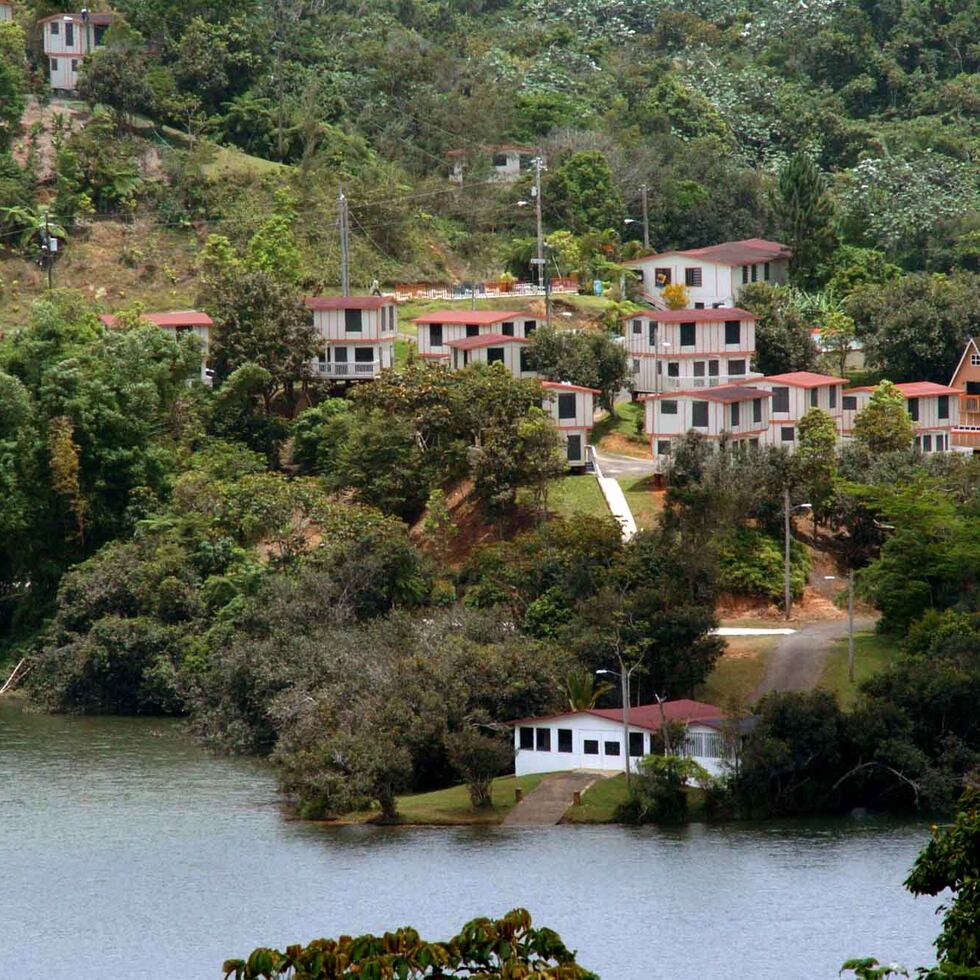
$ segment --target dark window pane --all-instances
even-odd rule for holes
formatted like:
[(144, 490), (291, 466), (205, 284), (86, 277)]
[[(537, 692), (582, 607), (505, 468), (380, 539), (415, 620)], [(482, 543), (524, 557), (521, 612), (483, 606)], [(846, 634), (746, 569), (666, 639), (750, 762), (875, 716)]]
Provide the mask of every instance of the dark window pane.
[(737, 427), (740, 423), (740, 403), (734, 403), (730, 405), (731, 428)]
[(557, 735), (558, 752), (569, 753), (573, 752), (573, 734), (571, 729), (564, 729), (558, 728)]
[(741, 325), (740, 321), (725, 321), (725, 344), (739, 344), (741, 341)]
[(949, 419), (949, 395), (938, 396), (937, 404), (938, 406), (938, 417), (941, 419)]
[(781, 429), (781, 440), (784, 442), (791, 442), (795, 440), (795, 428), (792, 426), (783, 426)]
[(658, 440), (657, 445), (657, 455), (670, 455), (671, 444), (670, 440)]
[(531, 336), (535, 332), (537, 325), (537, 320), (524, 320), (524, 335), (526, 338)]
[(695, 346), (696, 340), (696, 326), (694, 322), (680, 324), (680, 344), (682, 347), (691, 346)]
[(818, 407), (819, 401), (819, 388), (812, 388), (810, 391), (810, 395), (809, 399), (811, 407)]
[(619, 741), (604, 741), (604, 754), (608, 756), (619, 756), (621, 751)]
[(534, 746), (534, 731), (532, 727), (525, 727), (521, 726), (519, 730), (519, 745), (520, 749), (533, 750)]
[(548, 728), (535, 728), (536, 742), (536, 749), (539, 751), (551, 751), (551, 730)]
[(699, 267), (685, 269), (685, 284), (689, 287), (700, 287), (702, 284), (702, 269)]
[(669, 267), (655, 268), (655, 282), (657, 287), (662, 287), (671, 283), (671, 271)]
[(531, 371), (532, 367), (530, 361), (530, 353), (526, 348), (522, 347), (519, 354), (520, 368), (521, 372)]
[(345, 332), (362, 332), (362, 311), (358, 309), (349, 309), (344, 311), (345, 325)]
[(490, 364), (498, 362), (503, 363), (504, 361), (504, 348), (488, 348), (487, 355), (487, 363)]
[(763, 399), (758, 398), (753, 401), (753, 422), (758, 423), (762, 421), (762, 415)]
[(585, 739), (583, 745), (584, 755), (599, 755), (599, 744), (598, 740), (592, 739)]
[(676, 400), (669, 399), (661, 400), (661, 415), (676, 415), (678, 412), (678, 404)]
[(857, 408), (857, 400), (856, 396), (844, 396), (842, 406), (844, 411), (855, 411)]
[(644, 738), (643, 733), (637, 732), (629, 732), (629, 753), (631, 757), (639, 757), (644, 755), (643, 744)]
[(772, 389), (772, 411), (775, 413), (785, 413), (789, 412), (789, 387), (779, 386)]
[(514, 322), (504, 322), (501, 326), (501, 333), (506, 336), (514, 336)]
[(430, 343), (430, 347), (441, 347), (443, 343), (443, 329), (441, 324), (434, 324), (429, 327)]
[(480, 330), (479, 325), (466, 325), (466, 337), (472, 337), (479, 336), (479, 332)]
[(913, 421), (919, 421), (919, 398), (912, 398), (907, 401), (908, 412)]
[(582, 459), (582, 436), (578, 434), (568, 436), (566, 447), (566, 457), (568, 461), (575, 463)]
[(729, 376), (738, 376), (746, 374), (746, 361), (743, 359), (734, 359), (728, 361), (728, 372)]
[(574, 419), (576, 416), (576, 395), (569, 393), (564, 393), (558, 395), (558, 419)]
[(696, 428), (708, 428), (708, 403), (705, 401), (694, 401), (692, 404), (692, 426)]
[(633, 334), (638, 335), (642, 334), (642, 321), (638, 319), (634, 319), (632, 322), (632, 330)]
[(837, 408), (838, 390), (836, 386), (829, 386), (829, 408)]

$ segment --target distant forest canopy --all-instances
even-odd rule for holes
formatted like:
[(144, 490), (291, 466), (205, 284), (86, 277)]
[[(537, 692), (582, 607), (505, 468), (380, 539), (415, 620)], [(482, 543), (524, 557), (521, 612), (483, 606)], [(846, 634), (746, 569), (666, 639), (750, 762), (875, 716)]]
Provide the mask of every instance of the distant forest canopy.
[[(352, 231), (371, 240), (370, 269), (392, 277), (430, 272), (441, 264), (478, 274), (522, 263), (519, 242), (533, 233), (533, 208), (519, 207), (530, 178), (508, 187), (485, 186), (489, 146), (514, 143), (542, 148), (549, 159), (543, 196), (547, 229), (597, 234), (611, 228), (614, 239), (641, 244), (640, 186), (648, 184), (652, 247), (681, 248), (759, 235), (791, 240), (793, 228), (775, 198), (776, 174), (801, 151), (827, 176), (841, 242), (880, 251), (905, 270), (980, 270), (980, 7), (974, 1), (752, 0), (736, 5), (720, 2), (556, 0), (337, 3), (329, 0), (120, 0), (113, 6), (126, 20), (110, 30), (106, 47), (83, 67), (79, 93), (130, 120), (135, 115), (303, 170), (299, 210), (311, 224), (319, 214), (329, 225), (338, 180), (349, 181), (351, 201), (362, 202)], [(239, 182), (203, 190), (185, 161), (170, 165), (171, 191), (153, 199), (169, 218), (217, 218), (234, 211)], [(448, 150), (466, 151), (465, 188), (450, 193)], [(50, 0), (20, 4), (24, 25), (60, 9)], [(110, 193), (94, 206), (110, 209), (127, 195)], [(28, 40), (36, 64), (43, 64), (36, 29)], [(831, 274), (828, 267), (807, 285), (822, 286)], [(14, 193), (9, 180), (0, 183), (0, 198)]]

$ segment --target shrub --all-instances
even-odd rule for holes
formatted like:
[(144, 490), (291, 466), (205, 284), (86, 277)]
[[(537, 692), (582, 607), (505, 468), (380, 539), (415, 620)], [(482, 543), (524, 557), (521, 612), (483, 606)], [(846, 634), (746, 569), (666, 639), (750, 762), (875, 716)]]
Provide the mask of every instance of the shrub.
[[(719, 552), (719, 589), (756, 596), (774, 602), (780, 601), (784, 593), (784, 555), (781, 543), (757, 528), (745, 527), (739, 529), (721, 545)], [(791, 543), (791, 591), (794, 599), (799, 599), (803, 594), (810, 568), (809, 554), (802, 545), (795, 541)]]

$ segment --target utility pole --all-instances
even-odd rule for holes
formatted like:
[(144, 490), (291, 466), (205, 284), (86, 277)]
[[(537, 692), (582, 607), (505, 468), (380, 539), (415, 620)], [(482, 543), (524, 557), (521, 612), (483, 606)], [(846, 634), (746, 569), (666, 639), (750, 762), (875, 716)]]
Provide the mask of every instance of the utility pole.
[(848, 571), (848, 674), (849, 682), (853, 683), (854, 679), (854, 568), (849, 566)]
[(338, 223), (340, 238), (340, 256), (341, 288), (343, 297), (349, 296), (349, 239), (348, 204), (341, 185), (339, 190), (338, 203), (339, 212)]
[(648, 187), (646, 183), (641, 184), (643, 226), (644, 241), (644, 245), (648, 250), (650, 246), (648, 207), (648, 199), (647, 195)]
[(544, 245), (542, 223), (541, 175), (543, 164), (542, 158), (538, 155), (534, 159), (535, 173), (535, 185), (534, 190), (536, 213), (537, 251), (537, 262), (540, 288), (545, 291), (545, 278), (546, 272), (545, 268)]
[(51, 247), (51, 239), (49, 227), (49, 214), (46, 210), (45, 217), (44, 242), (43, 247), (48, 276), (48, 290), (50, 291), (53, 287), (53, 255)]

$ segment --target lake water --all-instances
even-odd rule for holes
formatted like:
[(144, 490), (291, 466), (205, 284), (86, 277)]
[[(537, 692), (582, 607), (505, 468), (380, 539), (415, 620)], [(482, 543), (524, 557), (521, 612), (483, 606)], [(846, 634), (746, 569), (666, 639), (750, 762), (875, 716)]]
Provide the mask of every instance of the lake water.
[(0, 978), (190, 980), (220, 977), (223, 960), (254, 948), (412, 924), (428, 938), (447, 938), (468, 918), (525, 906), (540, 924), (553, 926), (603, 980), (832, 980), (846, 957), (868, 954), (913, 965), (931, 963), (937, 901), (910, 898), (900, 884), (929, 833), (927, 825), (873, 820), (689, 827), (676, 830), (560, 827), (541, 830), (324, 828), (283, 819), (269, 771), (250, 762), (210, 758), (166, 721), (33, 715), (7, 700), (0, 712)]

